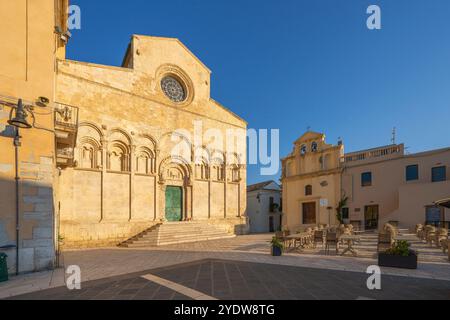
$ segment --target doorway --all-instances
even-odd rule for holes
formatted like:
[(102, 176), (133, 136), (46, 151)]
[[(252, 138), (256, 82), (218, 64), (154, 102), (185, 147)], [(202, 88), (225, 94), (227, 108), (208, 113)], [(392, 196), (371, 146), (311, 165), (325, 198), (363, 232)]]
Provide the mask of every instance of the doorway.
[(303, 220), (303, 224), (316, 224), (316, 202), (307, 202), (309, 203), (304, 203), (302, 204)]
[(167, 221), (171, 222), (182, 221), (182, 207), (183, 209), (182, 203), (183, 199), (182, 192), (182, 188), (174, 186), (167, 186), (165, 193), (165, 217)]
[(373, 230), (378, 229), (379, 210), (379, 206), (377, 205), (372, 205), (368, 206), (365, 206), (365, 230)]
[(275, 232), (274, 223), (274, 218), (275, 217), (271, 216), (269, 218), (269, 232)]

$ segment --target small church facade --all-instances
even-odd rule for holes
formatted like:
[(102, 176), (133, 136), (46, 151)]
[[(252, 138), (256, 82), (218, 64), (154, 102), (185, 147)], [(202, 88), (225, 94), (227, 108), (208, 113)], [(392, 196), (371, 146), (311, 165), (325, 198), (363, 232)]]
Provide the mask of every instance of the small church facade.
[(56, 227), (63, 247), (87, 247), (115, 245), (157, 224), (169, 222), (201, 221), (223, 227), (233, 234), (245, 233), (247, 228), (245, 215), (246, 201), (246, 122), (221, 105), (210, 97), (210, 70), (177, 39), (134, 35), (129, 45), (121, 68), (66, 60), (57, 60), (56, 102), (61, 110), (65, 110), (60, 117), (61, 126), (77, 121), (77, 131), (72, 134), (61, 132), (57, 139), (59, 174), (55, 182), (57, 199)]

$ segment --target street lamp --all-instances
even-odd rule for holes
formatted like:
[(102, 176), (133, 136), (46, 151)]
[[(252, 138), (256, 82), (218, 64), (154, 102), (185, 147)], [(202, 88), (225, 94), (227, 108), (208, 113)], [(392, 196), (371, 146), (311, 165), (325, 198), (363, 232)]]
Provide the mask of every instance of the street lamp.
[(19, 172), (19, 155), (20, 139), (19, 128), (28, 129), (32, 128), (32, 125), (28, 123), (27, 119), (27, 114), (23, 105), (22, 99), (19, 99), (15, 113), (15, 117), (7, 121), (12, 126), (16, 127), (16, 134), (14, 138), (15, 154), (15, 174), (16, 210), (16, 275), (20, 274), (19, 273), (19, 247), (20, 243), (19, 239), (20, 233), (20, 229), (19, 198), (19, 183), (20, 179)]
[(18, 105), (17, 105), (15, 117), (12, 119), (8, 120), (8, 124), (9, 124), (15, 127), (20, 128), (28, 129), (32, 127), (32, 125), (28, 123), (29, 122), (25, 119), (27, 118), (27, 114), (23, 105), (22, 99), (18, 99)]

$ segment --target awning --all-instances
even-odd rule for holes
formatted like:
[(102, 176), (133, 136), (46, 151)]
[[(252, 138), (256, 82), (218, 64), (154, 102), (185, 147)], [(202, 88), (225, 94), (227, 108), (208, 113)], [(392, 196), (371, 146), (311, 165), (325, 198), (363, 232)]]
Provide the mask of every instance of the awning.
[(447, 199), (443, 199), (435, 202), (436, 205), (441, 206), (448, 208), (450, 208), (450, 198), (445, 198)]

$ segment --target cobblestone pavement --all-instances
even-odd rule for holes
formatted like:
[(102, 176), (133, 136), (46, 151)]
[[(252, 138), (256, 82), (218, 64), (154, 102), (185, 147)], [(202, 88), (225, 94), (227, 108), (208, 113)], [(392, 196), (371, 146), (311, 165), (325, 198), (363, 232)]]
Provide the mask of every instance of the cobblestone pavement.
[[(377, 264), (376, 260), (370, 256), (357, 257), (325, 256), (320, 253), (320, 249), (306, 251), (301, 254), (289, 253), (279, 257), (272, 257), (269, 253), (269, 242), (271, 234), (241, 236), (231, 239), (152, 248), (133, 249), (123, 248), (109, 248), (66, 251), (62, 257), (63, 266), (78, 265), (81, 269), (81, 276), (83, 282), (125, 275), (138, 272), (209, 259), (240, 261), (245, 262), (308, 268), (313, 269), (321, 269), (364, 273), (369, 265)], [(4, 298), (64, 285), (65, 281), (64, 268), (51, 271), (13, 277), (10, 281), (0, 284), (0, 298)], [(444, 259), (435, 259), (428, 261), (421, 261), (417, 270), (410, 270), (387, 268), (382, 268), (383, 274), (430, 279), (450, 280), (450, 263)], [(438, 249), (431, 249), (439, 258)], [(441, 252), (440, 258), (445, 257)]]
[[(64, 287), (47, 290), (17, 297), (15, 299), (30, 299), (49, 300), (58, 299), (81, 299), (108, 300), (112, 299), (129, 300), (158, 300), (163, 299), (184, 300), (192, 298), (183, 294), (191, 289), (210, 297), (222, 300), (324, 300), (328, 299), (339, 300), (373, 299), (380, 300), (401, 300), (410, 299), (439, 300), (450, 299), (450, 281), (392, 276), (386, 275), (381, 278), (381, 290), (368, 290), (366, 284), (368, 274), (343, 271), (329, 270), (225, 260), (203, 260), (191, 263), (142, 272), (137, 274), (116, 277), (84, 283), (82, 289), (70, 291)], [(176, 291), (143, 278), (148, 272), (157, 279), (164, 279), (182, 286)]]

